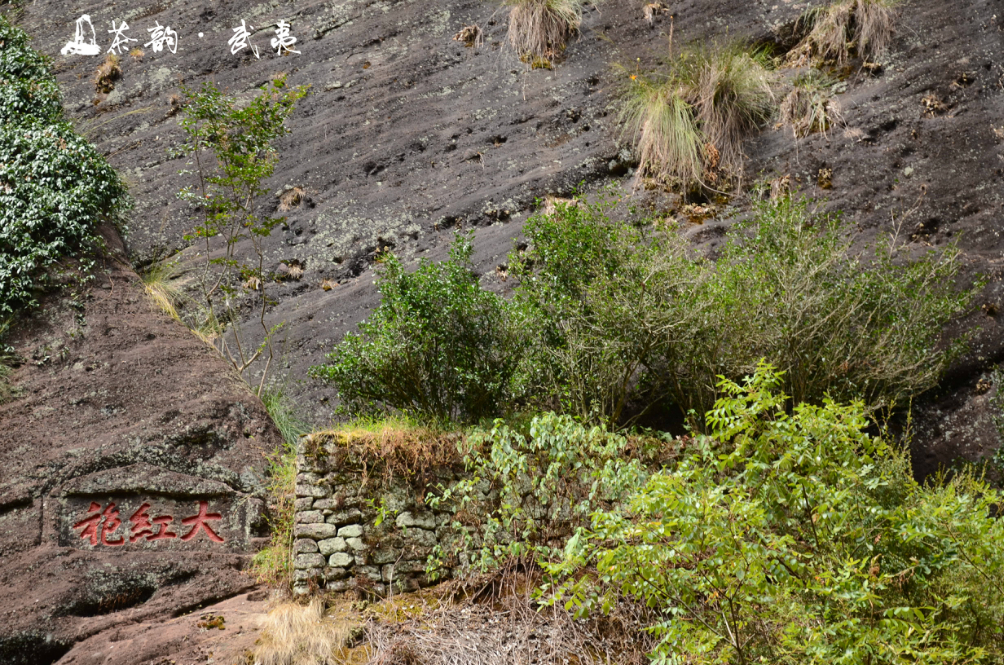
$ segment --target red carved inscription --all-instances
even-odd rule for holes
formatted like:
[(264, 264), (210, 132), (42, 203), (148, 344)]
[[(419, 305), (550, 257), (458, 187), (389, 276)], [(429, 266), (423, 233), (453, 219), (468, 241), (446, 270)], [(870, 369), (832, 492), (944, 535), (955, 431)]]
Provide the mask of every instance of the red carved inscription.
[[(87, 541), (93, 546), (100, 545), (114, 547), (145, 540), (149, 542), (179, 538), (178, 534), (169, 529), (175, 518), (171, 515), (150, 516), (151, 504), (144, 502), (129, 518), (130, 526), (128, 536), (124, 533), (116, 533), (122, 524), (116, 504), (112, 501), (103, 509), (99, 503), (92, 501), (84, 518), (74, 524), (73, 528), (80, 531), (80, 538)], [(182, 518), (181, 524), (192, 527), (180, 537), (182, 541), (188, 541), (196, 538), (202, 532), (213, 542), (222, 543), (226, 541), (207, 522), (222, 520), (222, 514), (209, 512), (209, 505), (207, 501), (199, 501), (198, 513), (189, 517)]]

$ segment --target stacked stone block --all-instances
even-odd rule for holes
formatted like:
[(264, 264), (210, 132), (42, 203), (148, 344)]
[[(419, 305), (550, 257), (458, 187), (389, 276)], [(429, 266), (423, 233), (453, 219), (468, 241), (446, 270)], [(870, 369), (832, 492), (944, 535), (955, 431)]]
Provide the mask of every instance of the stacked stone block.
[[(431, 512), (420, 502), (425, 491), (402, 479), (389, 480), (373, 474), (372, 464), (366, 465), (333, 434), (316, 433), (301, 438), (298, 449), (294, 527), (294, 590), (301, 595), (316, 590), (345, 591), (357, 589), (383, 596), (390, 591), (414, 590), (432, 583), (425, 574), (428, 557), (440, 542), (447, 538), (452, 515), (446, 512)], [(445, 470), (436, 481), (450, 483), (452, 471)], [(441, 570), (440, 575), (449, 576), (450, 570)]]

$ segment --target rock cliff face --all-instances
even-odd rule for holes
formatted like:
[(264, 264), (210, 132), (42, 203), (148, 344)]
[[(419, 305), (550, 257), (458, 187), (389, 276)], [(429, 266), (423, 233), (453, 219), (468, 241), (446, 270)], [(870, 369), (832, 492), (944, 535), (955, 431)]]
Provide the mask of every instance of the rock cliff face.
[[(610, 0), (587, 10), (583, 29), (554, 70), (529, 70), (504, 48), (506, 14), (497, 3), (477, 0), (314, 0), (253, 2), (190, 0), (38, 0), (5, 10), (34, 37), (36, 49), (53, 56), (68, 113), (130, 181), (137, 205), (126, 242), (128, 259), (136, 265), (187, 247), (183, 236), (196, 220), (174, 195), (191, 177), (177, 174), (186, 164), (170, 151), (181, 142), (178, 93), (208, 80), (243, 96), (283, 71), (291, 84), (313, 86), (291, 121), (272, 191), (301, 186), (307, 196), (268, 241), (269, 270), (296, 260), (306, 270), (301, 278), (277, 284), (271, 323), (285, 321), (282, 365), (300, 409), (320, 424), (327, 420), (334, 397), (331, 389), (300, 377), (377, 303), (371, 266), (377, 252), (388, 247), (407, 259), (442, 256), (455, 228), (477, 226), (476, 260), (490, 282), (538, 197), (615, 182), (629, 186), (631, 157), (618, 140), (614, 94), (621, 77), (611, 64), (646, 67), (665, 51), (670, 32), (676, 44), (731, 36), (788, 45), (792, 22), (810, 3), (781, 0), (679, 0), (649, 26), (638, 1)], [(78, 311), (69, 299), (27, 324), (18, 346), (31, 360), (15, 375), (22, 396), (0, 409), (0, 520), (1, 586), (16, 590), (1, 611), (6, 620), (0, 658), (52, 663), (74, 642), (129, 617), (176, 613), (249, 584), (236, 571), (255, 532), (262, 457), (277, 442), (257, 402), (238, 389), (209, 352), (183, 329), (149, 309), (130, 271), (115, 267), (89, 290)], [(999, 324), (1004, 193), (1004, 8), (999, 0), (907, 0), (900, 11), (894, 43), (878, 71), (853, 74), (838, 97), (848, 127), (795, 142), (789, 129), (769, 127), (747, 143), (749, 177), (790, 175), (794, 186), (855, 221), (862, 246), (898, 231), (917, 253), (956, 240), (965, 253), (966, 278), (983, 273), (991, 279), (976, 311), (950, 332), (972, 334), (971, 351), (915, 412), (914, 464), (921, 475), (960, 457), (975, 459), (1001, 445), (992, 416), (989, 370), (1004, 358)], [(110, 92), (98, 92), (92, 78), (102, 58), (59, 55), (83, 13), (90, 17), (103, 52), (111, 46), (110, 24), (126, 22), (143, 56), (122, 55), (122, 75)], [(108, 538), (129, 537), (132, 517), (147, 503), (149, 518), (171, 515), (179, 539), (106, 546), (82, 537), (93, 502), (103, 513), (115, 502), (121, 524)], [(686, 227), (694, 242), (712, 254), (730, 224), (744, 214), (746, 200), (739, 194), (713, 218)], [(199, 515), (203, 500), (220, 543), (203, 531), (186, 542), (182, 519)], [(278, 57), (269, 45), (279, 20), (289, 22), (297, 52)], [(261, 57), (246, 49), (233, 55), (227, 42), (244, 20)], [(484, 46), (470, 49), (450, 37), (473, 22), (485, 30)], [(177, 31), (176, 53), (146, 45), (157, 25)], [(680, 205), (675, 197), (645, 193), (638, 200), (670, 213)]]
[(119, 260), (110, 260), (91, 284), (51, 298), (39, 314), (18, 324), (13, 341), (24, 362), (14, 373), (15, 397), (0, 409), (0, 585), (4, 590), (0, 631), (0, 663), (49, 663), (58, 660), (74, 643), (126, 622), (164, 620), (253, 587), (253, 579), (241, 572), (267, 528), (263, 513), (265, 451), (273, 451), (280, 440), (261, 403), (234, 379), (214, 353), (177, 322), (154, 310), (135, 274)]

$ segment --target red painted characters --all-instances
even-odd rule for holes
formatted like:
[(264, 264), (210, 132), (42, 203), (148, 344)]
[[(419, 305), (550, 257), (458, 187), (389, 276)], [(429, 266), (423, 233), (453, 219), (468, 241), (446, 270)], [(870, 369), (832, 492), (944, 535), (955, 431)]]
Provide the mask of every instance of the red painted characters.
[[(151, 503), (145, 502), (129, 517), (130, 526), (128, 535), (118, 531), (122, 524), (116, 504), (111, 502), (103, 509), (100, 503), (92, 502), (85, 517), (73, 525), (73, 529), (80, 530), (80, 538), (87, 541), (93, 546), (99, 545), (113, 547), (144, 541), (151, 542), (179, 538), (179, 534), (171, 530), (171, 524), (175, 518), (169, 515), (150, 516)], [(202, 533), (212, 542), (222, 543), (226, 540), (208, 523), (222, 519), (221, 513), (209, 512), (209, 501), (199, 501), (198, 513), (182, 519), (180, 524), (191, 527), (179, 539), (186, 542), (195, 539)]]

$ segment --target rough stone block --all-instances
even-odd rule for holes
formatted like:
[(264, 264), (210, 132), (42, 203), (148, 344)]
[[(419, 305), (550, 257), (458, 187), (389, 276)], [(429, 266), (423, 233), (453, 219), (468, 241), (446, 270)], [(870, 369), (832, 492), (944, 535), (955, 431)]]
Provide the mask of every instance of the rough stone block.
[(294, 559), (294, 569), (299, 570), (303, 570), (322, 567), (325, 565), (325, 557), (319, 554), (298, 554)]
[(328, 556), (336, 552), (343, 552), (347, 550), (348, 546), (345, 539), (338, 537), (322, 540), (317, 543), (321, 554)]
[(375, 582), (380, 582), (382, 579), (382, 574), (380, 568), (373, 566), (358, 566), (355, 571), (357, 575), (363, 575)]
[(307, 553), (314, 553), (318, 552), (318, 543), (311, 539), (297, 539), (294, 544), (294, 552), (298, 554)]
[(355, 588), (355, 583), (354, 579), (344, 579), (342, 580), (331, 581), (326, 583), (326, 588), (331, 591), (346, 591)]
[(363, 542), (361, 538), (355, 537), (350, 537), (345, 539), (345, 541), (349, 547), (356, 551), (365, 551), (369, 547)]
[(324, 523), (325, 521), (324, 517), (321, 511), (317, 510), (312, 510), (308, 511), (300, 511), (295, 514), (295, 523), (300, 524)]
[(407, 543), (416, 545), (420, 547), (434, 547), (437, 543), (437, 539), (434, 532), (418, 528), (408, 529), (405, 538)]
[(415, 514), (409, 511), (406, 511), (399, 514), (396, 519), (396, 525), (400, 528), (409, 528), (416, 527), (424, 529), (436, 529), (436, 520), (434, 514), (424, 513)]
[(399, 552), (392, 548), (385, 547), (371, 553), (369, 557), (373, 564), (380, 565), (387, 564), (396, 561), (399, 557)]
[(365, 552), (356, 552), (354, 556), (354, 561), (356, 566), (366, 566), (369, 562), (367, 556)]
[(294, 500), (294, 511), (303, 511), (308, 510), (311, 508), (314, 501), (313, 497), (305, 497)]
[(326, 581), (339, 580), (347, 578), (349, 576), (349, 572), (344, 568), (333, 568), (329, 567), (324, 569), (324, 577)]
[(384, 582), (390, 583), (394, 580), (395, 568), (394, 564), (387, 564), (382, 566), (381, 571), (381, 577)]
[(297, 474), (296, 481), (296, 485), (305, 484), (317, 484), (322, 478), (316, 474), (307, 472), (301, 472)]
[(328, 564), (333, 568), (346, 568), (350, 566), (354, 563), (354, 559), (352, 555), (345, 552), (338, 552), (333, 554), (332, 554), (328, 560)]
[(358, 524), (353, 524), (351, 525), (339, 527), (337, 535), (344, 538), (357, 538), (361, 536), (363, 532), (363, 527)]
[(294, 526), (294, 535), (297, 537), (305, 537), (317, 540), (321, 540), (337, 536), (337, 529), (334, 525), (330, 525), (325, 523), (317, 524), (298, 524)]
[(362, 513), (357, 509), (349, 509), (347, 510), (338, 510), (327, 516), (326, 521), (331, 524), (335, 524), (339, 526), (359, 522), (362, 518)]
[(318, 498), (326, 496), (327, 492), (324, 488), (312, 485), (305, 485), (297, 484), (295, 492), (298, 498), (307, 497), (313, 497)]

